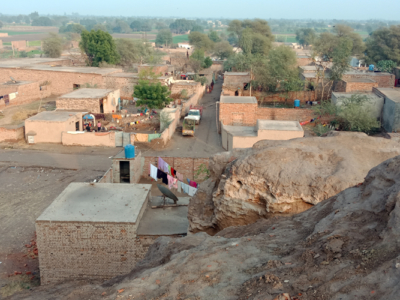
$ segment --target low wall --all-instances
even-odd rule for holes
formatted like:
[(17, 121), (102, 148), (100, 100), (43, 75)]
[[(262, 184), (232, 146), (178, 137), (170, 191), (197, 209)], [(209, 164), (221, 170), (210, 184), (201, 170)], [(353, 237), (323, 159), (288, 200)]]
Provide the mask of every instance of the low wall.
[(197, 105), (199, 100), (202, 98), (205, 93), (206, 87), (207, 86), (202, 86), (200, 85), (197, 89), (195, 93), (191, 96), (190, 97), (187, 101), (182, 104), (182, 107), (181, 116), (185, 116), (188, 112), (190, 108), (191, 105)]
[[(206, 175), (202, 173), (199, 177), (194, 178), (200, 167), (203, 163), (208, 169), (209, 162), (209, 158), (201, 158), (179, 157), (160, 157), (179, 173), (183, 174), (185, 182), (187, 177), (188, 178), (197, 182), (200, 182), (204, 180)], [(143, 173), (142, 177), (148, 178), (150, 174), (150, 163), (157, 167), (158, 165), (158, 157), (148, 157), (144, 157), (144, 162)]]
[(170, 124), (162, 133), (159, 139), (155, 139), (156, 141), (161, 142), (165, 145), (171, 140), (173, 135), (180, 120), (181, 110), (179, 109), (177, 109), (175, 113), (174, 119)]
[(0, 142), (16, 142), (16, 141), (24, 139), (24, 135), (25, 127), (23, 126), (13, 126), (8, 128), (4, 127), (0, 127)]
[[(305, 104), (306, 101), (317, 101), (317, 99), (315, 91), (300, 91), (296, 92), (282, 93), (268, 94), (256, 91), (252, 91), (252, 96), (256, 97), (259, 104), (276, 102), (279, 103), (286, 103), (290, 105), (294, 105), (294, 100), (300, 100), (300, 104)], [(243, 96), (250, 96), (250, 92), (247, 90), (243, 91)]]
[(254, 126), (258, 119), (265, 120), (271, 120), (294, 121), (298, 121), (300, 122), (314, 118), (314, 114), (312, 109), (306, 109), (284, 108), (276, 108), (258, 107), (256, 112), (256, 116)]
[(112, 183), (113, 181), (113, 168), (111, 167), (103, 176), (99, 181), (99, 183)]
[(78, 133), (62, 132), (62, 144), (65, 145), (93, 146), (115, 147), (115, 132), (90, 132)]
[[(14, 99), (10, 100), (8, 106), (16, 105), (20, 105), (28, 103), (48, 97), (51, 95), (50, 89), (47, 89), (47, 86), (41, 86), (39, 82), (32, 82), (25, 81), (15, 84), (10, 84), (6, 83), (0, 85), (0, 95), (4, 95), (19, 92)], [(3, 98), (0, 101), (0, 108), (5, 107), (6, 105)]]

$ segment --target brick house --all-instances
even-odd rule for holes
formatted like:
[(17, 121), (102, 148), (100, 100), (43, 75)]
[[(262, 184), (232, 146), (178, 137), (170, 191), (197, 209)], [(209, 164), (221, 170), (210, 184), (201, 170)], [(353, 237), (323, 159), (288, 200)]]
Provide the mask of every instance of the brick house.
[(222, 95), (229, 96), (243, 96), (243, 92), (246, 87), (247, 89), (247, 87), (251, 80), (251, 77), (249, 72), (225, 72), (224, 75), (224, 82), (222, 88)]

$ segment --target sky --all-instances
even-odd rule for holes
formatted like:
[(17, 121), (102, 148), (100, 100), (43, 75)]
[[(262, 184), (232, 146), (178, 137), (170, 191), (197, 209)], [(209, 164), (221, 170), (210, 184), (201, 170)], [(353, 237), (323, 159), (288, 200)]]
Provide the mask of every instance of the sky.
[(238, 18), (243, 19), (247, 18), (280, 19), (338, 19), (361, 20), (375, 19), (394, 20), (400, 20), (398, 0), (321, 0), (202, 0), (193, 1), (189, 0), (110, 0), (106, 1), (102, 0), (17, 0), (11, 1), (1, 0), (0, 13), (5, 14), (28, 14), (36, 10), (41, 14), (65, 14), (78, 13), (82, 15), (129, 16), (174, 17), (197, 18)]

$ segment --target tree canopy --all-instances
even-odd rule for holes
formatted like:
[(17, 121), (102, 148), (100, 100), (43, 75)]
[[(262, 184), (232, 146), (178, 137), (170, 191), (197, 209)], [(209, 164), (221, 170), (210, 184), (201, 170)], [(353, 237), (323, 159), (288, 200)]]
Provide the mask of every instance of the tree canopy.
[(158, 108), (163, 108), (173, 100), (169, 98), (170, 92), (168, 86), (163, 86), (160, 82), (156, 82), (157, 75), (151, 70), (142, 70), (139, 74), (139, 80), (138, 85), (134, 86), (134, 90), (133, 97), (138, 98), (136, 105), (143, 107), (147, 107), (151, 109)]
[(393, 72), (396, 67), (397, 67), (397, 63), (391, 60), (382, 60), (377, 63), (377, 65), (378, 69), (382, 72), (394, 73)]
[(47, 36), (47, 38), (43, 40), (43, 51), (47, 57), (56, 58), (60, 57), (63, 49), (63, 41), (61, 37), (58, 34), (54, 33), (50, 33), (48, 38)]
[(178, 19), (169, 25), (172, 32), (179, 34), (185, 33), (191, 30), (192, 30), (194, 23), (193, 25), (193, 21), (191, 21), (184, 19)]
[(105, 62), (113, 65), (119, 63), (120, 57), (116, 49), (115, 43), (112, 37), (109, 33), (99, 30), (95, 31), (93, 30), (89, 32), (85, 30), (82, 32), (81, 37), (80, 47), (83, 52), (87, 55), (87, 62), (89, 66), (93, 66), (98, 67), (101, 62)]
[(144, 63), (148, 63), (152, 64), (159, 63), (161, 59), (161, 54), (155, 52), (151, 45), (140, 40), (124, 39), (116, 39), (115, 42), (117, 51), (120, 57), (120, 64), (124, 66), (130, 66), (135, 63), (143, 64)]
[(397, 65), (400, 65), (400, 25), (395, 26), (391, 26), (390, 28), (381, 28), (373, 32), (367, 40), (366, 43), (366, 58), (368, 63), (376, 63), (382, 60), (391, 60), (397, 63)]
[(234, 54), (233, 49), (231, 45), (230, 45), (228, 41), (224, 41), (216, 43), (215, 43), (213, 51), (213, 55), (217, 57), (222, 60), (228, 58)]
[(310, 28), (301, 28), (303, 29), (298, 29), (296, 32), (296, 39), (298, 40), (300, 44), (304, 46), (308, 46), (314, 44), (314, 42), (316, 38), (317, 37), (314, 29)]
[(214, 42), (216, 43), (221, 41), (221, 38), (219, 37), (217, 32), (212, 30), (208, 33), (208, 35), (209, 39)]
[(189, 39), (190, 44), (194, 46), (194, 47), (198, 49), (202, 49), (204, 51), (210, 51), (212, 50), (214, 46), (214, 42), (210, 40), (210, 39), (206, 34), (198, 32), (191, 32), (188, 37)]
[(53, 26), (54, 24), (52, 20), (50, 18), (46, 17), (38, 17), (32, 21), (32, 26)]
[(72, 32), (80, 34), (86, 29), (83, 25), (74, 23), (75, 24), (69, 24), (66, 26), (61, 26), (59, 29), (59, 33), (65, 33)]
[(354, 29), (348, 26), (340, 24), (336, 24), (334, 28), (334, 32), (335, 32), (337, 37), (340, 38), (347, 38), (351, 40), (352, 42), (352, 47), (351, 54), (356, 55), (362, 55), (365, 50), (365, 45), (360, 35), (359, 34), (354, 32)]
[(171, 45), (173, 41), (172, 32), (168, 29), (161, 29), (157, 34), (156, 39), (155, 41), (156, 45), (170, 46)]

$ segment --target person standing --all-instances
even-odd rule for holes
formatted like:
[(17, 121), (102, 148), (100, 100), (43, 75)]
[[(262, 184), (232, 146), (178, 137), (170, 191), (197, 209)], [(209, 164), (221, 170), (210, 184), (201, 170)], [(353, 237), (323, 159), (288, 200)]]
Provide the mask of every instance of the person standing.
[(102, 131), (101, 130), (101, 123), (99, 120), (97, 124), (98, 132)]

